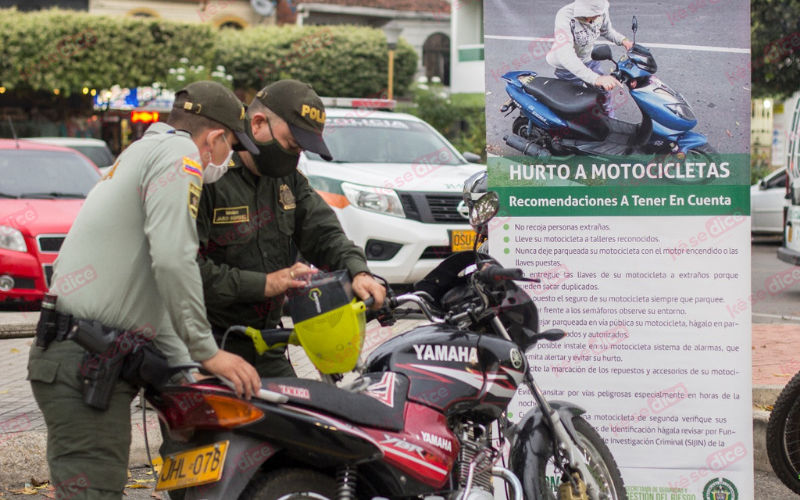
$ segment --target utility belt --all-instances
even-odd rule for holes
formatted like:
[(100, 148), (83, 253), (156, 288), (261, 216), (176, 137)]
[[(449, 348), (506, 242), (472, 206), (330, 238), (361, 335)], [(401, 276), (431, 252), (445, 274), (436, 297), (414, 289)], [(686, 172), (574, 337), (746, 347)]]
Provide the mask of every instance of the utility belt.
[(107, 327), (99, 322), (79, 319), (67, 314), (59, 313), (56, 309), (57, 295), (46, 294), (42, 302), (41, 314), (36, 333), (36, 346), (46, 350), (52, 342), (70, 340), (75, 342), (86, 350), (80, 368), (83, 391), (83, 400), (86, 405), (101, 410), (107, 410), (115, 387), (120, 378), (137, 387), (144, 388), (157, 387), (166, 383), (169, 378), (169, 366), (165, 356), (150, 342), (156, 332), (128, 331)]

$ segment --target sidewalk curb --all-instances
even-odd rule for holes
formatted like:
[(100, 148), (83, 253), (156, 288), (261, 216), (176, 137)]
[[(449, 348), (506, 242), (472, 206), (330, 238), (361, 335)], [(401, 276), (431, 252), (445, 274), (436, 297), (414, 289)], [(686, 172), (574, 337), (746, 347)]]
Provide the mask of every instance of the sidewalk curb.
[(26, 313), (3, 313), (2, 316), (3, 321), (0, 325), (0, 340), (8, 339), (31, 338), (35, 336), (35, 332), (39, 317), (39, 312), (30, 312)]

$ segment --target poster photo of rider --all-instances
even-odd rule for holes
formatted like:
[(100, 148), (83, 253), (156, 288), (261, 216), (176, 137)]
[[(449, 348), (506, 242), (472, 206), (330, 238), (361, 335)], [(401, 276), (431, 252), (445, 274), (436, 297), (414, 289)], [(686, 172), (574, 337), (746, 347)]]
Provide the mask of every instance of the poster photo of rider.
[[(749, 27), (718, 22), (733, 9), (748, 9), (748, 3), (738, 0), (709, 0), (686, 6), (649, 0), (641, 1), (575, 0), (531, 2), (527, 0), (485, 0), (485, 22), (487, 148), (490, 154), (501, 156), (618, 156), (741, 153), (749, 151), (749, 79), (731, 77), (731, 69), (744, 67), (749, 75)], [(745, 16), (730, 16), (734, 24)]]

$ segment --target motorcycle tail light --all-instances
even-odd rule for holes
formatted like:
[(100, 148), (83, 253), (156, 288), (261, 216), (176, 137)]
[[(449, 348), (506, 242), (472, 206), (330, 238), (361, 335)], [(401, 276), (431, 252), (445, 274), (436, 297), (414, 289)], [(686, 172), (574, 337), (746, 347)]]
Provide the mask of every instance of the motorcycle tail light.
[(254, 405), (246, 401), (221, 394), (215, 394), (204, 392), (193, 391), (189, 392), (163, 393), (160, 402), (154, 404), (171, 430), (176, 431), (191, 429), (226, 430), (256, 422), (264, 417), (264, 413)]

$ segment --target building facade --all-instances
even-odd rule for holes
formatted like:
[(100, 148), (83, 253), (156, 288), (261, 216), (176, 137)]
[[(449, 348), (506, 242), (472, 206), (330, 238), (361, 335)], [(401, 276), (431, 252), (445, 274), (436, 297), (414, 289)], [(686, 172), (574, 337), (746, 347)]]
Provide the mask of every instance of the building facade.
[(413, 46), (418, 54), (418, 72), (429, 77), (439, 76), (445, 85), (450, 85), (451, 56), (450, 41), (451, 26), (449, 0), (280, 0), (277, 7), (277, 24), (320, 25), (337, 25), (348, 24), (380, 28), (394, 21), (402, 30), (400, 36)]
[(452, 35), (451, 54), (452, 79), (451, 92), (456, 93), (485, 93), (484, 29), (484, 19), (483, 0), (451, 0), (451, 31)]

